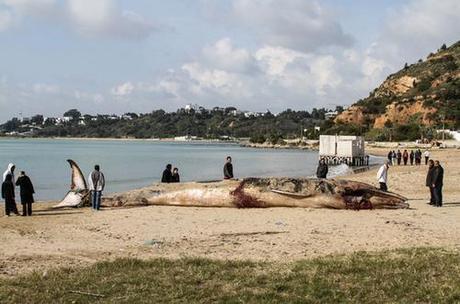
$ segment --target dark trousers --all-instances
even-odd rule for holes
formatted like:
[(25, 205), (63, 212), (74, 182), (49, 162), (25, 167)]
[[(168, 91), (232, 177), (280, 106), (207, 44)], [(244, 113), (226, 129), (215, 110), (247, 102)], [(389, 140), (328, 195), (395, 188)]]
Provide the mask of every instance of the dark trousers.
[(425, 165), (428, 165), (429, 157), (425, 157)]
[(23, 212), (22, 215), (25, 216), (31, 216), (32, 214), (32, 203), (30, 202), (28, 203), (22, 203), (23, 208)]
[(397, 158), (397, 164), (400, 165), (401, 165), (401, 158)]
[(409, 158), (403, 158), (404, 165), (407, 165), (408, 159)]
[(19, 212), (18, 212), (15, 200), (6, 199), (5, 202), (5, 214), (9, 216), (12, 211), (15, 214), (19, 214)]
[(92, 208), (99, 211), (101, 202), (101, 197), (102, 191), (91, 191), (92, 203)]
[(410, 165), (413, 165), (414, 161), (414, 159), (412, 157), (410, 160)]
[(442, 185), (438, 185), (440, 186), (435, 186), (433, 189), (435, 201), (435, 205), (438, 206), (442, 206), (442, 199), (443, 201), (442, 194)]
[(433, 204), (434, 206), (435, 202), (435, 194), (434, 192), (435, 188), (430, 186), (429, 188), (430, 192), (430, 204)]
[(381, 182), (379, 183), (380, 185), (380, 190), (387, 192), (388, 190), (386, 183)]

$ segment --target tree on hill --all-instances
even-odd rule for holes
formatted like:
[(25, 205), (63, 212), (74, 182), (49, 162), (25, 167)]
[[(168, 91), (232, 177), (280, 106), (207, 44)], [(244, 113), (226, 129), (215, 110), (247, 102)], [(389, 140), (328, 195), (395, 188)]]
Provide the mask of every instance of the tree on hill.
[(67, 111), (62, 115), (65, 117), (71, 117), (73, 121), (74, 120), (78, 120), (81, 116), (81, 112), (76, 109), (71, 109)]

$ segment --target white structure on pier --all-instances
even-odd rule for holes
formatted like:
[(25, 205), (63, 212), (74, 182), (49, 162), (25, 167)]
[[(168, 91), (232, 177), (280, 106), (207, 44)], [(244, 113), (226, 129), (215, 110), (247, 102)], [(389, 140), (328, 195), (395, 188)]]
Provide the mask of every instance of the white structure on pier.
[(368, 156), (365, 155), (365, 149), (364, 138), (359, 136), (348, 136), (326, 135), (320, 135), (320, 145), (319, 154), (320, 158), (325, 158), (329, 164), (336, 164), (345, 163), (349, 165), (356, 166), (368, 165)]

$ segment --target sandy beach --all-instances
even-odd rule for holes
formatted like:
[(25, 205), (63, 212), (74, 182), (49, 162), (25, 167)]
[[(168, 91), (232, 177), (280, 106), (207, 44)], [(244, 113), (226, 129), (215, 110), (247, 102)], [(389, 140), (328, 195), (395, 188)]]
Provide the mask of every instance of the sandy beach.
[[(281, 208), (259, 209), (201, 208), (156, 206), (119, 209), (114, 208), (95, 213), (88, 208), (53, 211), (47, 210), (52, 203), (38, 203), (33, 218), (16, 217), (0, 217), (0, 276), (11, 277), (35, 270), (44, 271), (54, 267), (85, 265), (98, 261), (120, 257), (134, 257), (146, 259), (156, 257), (178, 258), (183, 257), (203, 257), (217, 259), (242, 259), (276, 261), (282, 263), (312, 257), (340, 253), (349, 253), (362, 250), (369, 251), (411, 247), (443, 247), (453, 249), (460, 249), (460, 188), (458, 184), (460, 177), (460, 149), (432, 150), (432, 158), (440, 160), (445, 170), (444, 194), (445, 208), (434, 208), (428, 205), (428, 191), (425, 185), (426, 166), (400, 166), (390, 168), (388, 189), (408, 197), (411, 208), (407, 210), (364, 210), (360, 211), (340, 210)], [(369, 171), (342, 178), (376, 184), (376, 168)], [(384, 155), (388, 151), (374, 148), (370, 153)]]

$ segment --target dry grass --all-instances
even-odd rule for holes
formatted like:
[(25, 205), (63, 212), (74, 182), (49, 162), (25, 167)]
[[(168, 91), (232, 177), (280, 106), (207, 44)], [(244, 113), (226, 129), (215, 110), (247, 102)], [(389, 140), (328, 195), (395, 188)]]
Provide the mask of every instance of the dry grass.
[(0, 303), (217, 303), (329, 303), (333, 302), (376, 303), (401, 302), (405, 303), (424, 302), (436, 302), (451, 303), (460, 301), (460, 253), (436, 249), (412, 249), (375, 253), (358, 253), (347, 256), (332, 256), (286, 264), (220, 261), (200, 259), (187, 259), (177, 260), (157, 259), (149, 261), (143, 261), (132, 259), (122, 259), (112, 262), (102, 262), (86, 268), (55, 270), (46, 275), (37, 273), (23, 277), (0, 281)]

